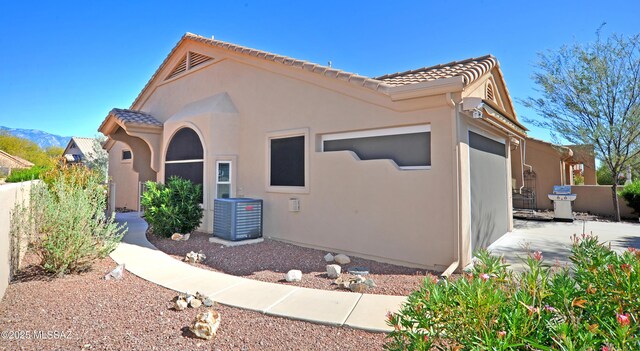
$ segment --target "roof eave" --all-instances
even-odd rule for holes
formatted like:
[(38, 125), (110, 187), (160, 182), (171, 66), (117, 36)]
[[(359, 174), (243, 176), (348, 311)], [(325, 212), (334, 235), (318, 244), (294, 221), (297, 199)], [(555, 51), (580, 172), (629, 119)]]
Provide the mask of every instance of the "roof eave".
[(464, 81), (462, 76), (455, 76), (448, 78), (440, 79), (410, 84), (390, 87), (387, 92), (393, 101), (398, 101), (435, 95), (462, 91), (464, 87)]

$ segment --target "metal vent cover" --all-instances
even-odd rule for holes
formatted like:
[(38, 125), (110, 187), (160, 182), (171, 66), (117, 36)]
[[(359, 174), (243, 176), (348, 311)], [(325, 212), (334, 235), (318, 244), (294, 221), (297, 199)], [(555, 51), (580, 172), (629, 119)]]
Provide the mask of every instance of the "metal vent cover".
[(230, 198), (228, 199), (215, 199), (214, 204), (214, 214), (213, 235), (226, 240), (236, 241), (246, 239), (250, 239), (262, 237), (263, 202), (261, 199), (243, 198)]

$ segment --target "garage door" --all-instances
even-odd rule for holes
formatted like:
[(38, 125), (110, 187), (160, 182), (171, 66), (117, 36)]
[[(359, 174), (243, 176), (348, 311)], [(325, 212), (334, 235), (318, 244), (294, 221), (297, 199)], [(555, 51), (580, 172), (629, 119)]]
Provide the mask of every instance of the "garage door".
[(486, 247), (506, 233), (508, 229), (508, 207), (506, 150), (504, 144), (474, 132), (469, 131), (470, 161), (471, 221), (471, 242), (473, 251)]

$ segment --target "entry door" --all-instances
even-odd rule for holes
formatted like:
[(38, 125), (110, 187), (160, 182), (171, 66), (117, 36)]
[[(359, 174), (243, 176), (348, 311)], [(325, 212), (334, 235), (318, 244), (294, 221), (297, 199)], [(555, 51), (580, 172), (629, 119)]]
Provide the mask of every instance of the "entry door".
[(471, 204), (471, 244), (474, 252), (481, 248), (485, 248), (508, 231), (508, 206), (506, 149), (505, 144), (469, 130), (470, 180)]

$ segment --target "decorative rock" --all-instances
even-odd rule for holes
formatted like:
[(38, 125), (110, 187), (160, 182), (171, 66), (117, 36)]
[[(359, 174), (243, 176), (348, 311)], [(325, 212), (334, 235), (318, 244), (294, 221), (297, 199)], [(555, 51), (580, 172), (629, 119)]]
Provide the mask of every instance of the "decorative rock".
[(205, 307), (213, 307), (215, 303), (214, 302), (211, 298), (208, 297), (201, 301)]
[(289, 270), (285, 276), (285, 280), (288, 282), (298, 282), (302, 280), (302, 272), (299, 270)]
[(188, 305), (186, 301), (182, 299), (177, 299), (179, 300), (176, 300), (174, 307), (175, 310), (181, 311), (185, 309)]
[(373, 288), (377, 287), (373, 279), (369, 278), (362, 283), (364, 284), (371, 288)]
[(120, 280), (123, 278), (125, 265), (124, 264), (120, 264), (103, 278), (106, 280), (114, 279), (116, 280)]
[(327, 253), (324, 257), (324, 259), (326, 262), (330, 262), (334, 261), (334, 257), (331, 253)]
[(346, 255), (343, 254), (339, 254), (335, 256), (334, 257), (335, 262), (341, 265), (348, 264), (351, 262), (350, 258)]
[(340, 266), (336, 264), (326, 265), (327, 276), (334, 279), (339, 277), (341, 273), (341, 266)]
[(179, 241), (183, 239), (183, 235), (179, 233), (174, 233), (171, 237), (171, 239), (175, 241)]
[(195, 319), (190, 329), (196, 336), (203, 339), (210, 340), (216, 335), (217, 330), (219, 327), (221, 318), (219, 313), (215, 311), (207, 311), (198, 314)]
[(188, 233), (183, 235), (182, 234), (182, 239), (180, 240), (185, 241), (189, 240), (190, 236), (190, 233)]
[(202, 301), (200, 299), (194, 298), (190, 300), (189, 306), (196, 309), (198, 308), (202, 305)]
[(363, 283), (351, 283), (349, 287), (350, 290), (357, 293), (363, 293), (365, 290), (366, 292), (367, 287), (368, 286)]
[(184, 261), (192, 264), (194, 263), (198, 263), (202, 262), (206, 259), (206, 255), (202, 253), (195, 253), (194, 251), (190, 251), (192, 252), (187, 253), (185, 257)]
[(359, 283), (363, 283), (367, 280), (365, 278), (360, 275), (356, 275), (352, 280), (351, 278), (352, 282)]

